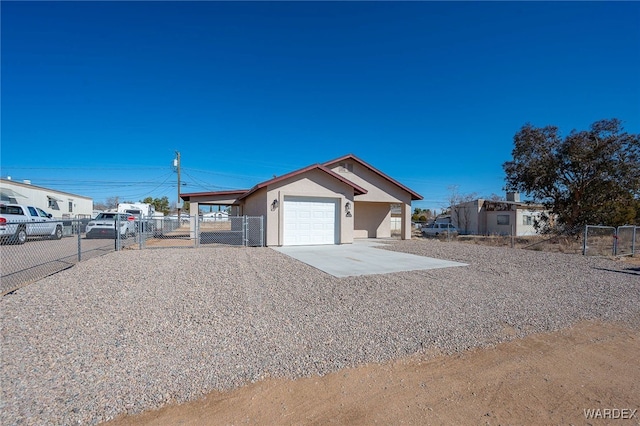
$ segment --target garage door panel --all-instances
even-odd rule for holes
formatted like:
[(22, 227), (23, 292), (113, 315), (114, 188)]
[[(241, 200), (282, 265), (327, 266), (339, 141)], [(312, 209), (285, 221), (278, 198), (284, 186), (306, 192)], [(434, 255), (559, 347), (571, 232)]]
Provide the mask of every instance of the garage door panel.
[(336, 204), (335, 200), (325, 199), (320, 200), (311, 198), (284, 199), (284, 216), (283, 245), (290, 245), (336, 244)]

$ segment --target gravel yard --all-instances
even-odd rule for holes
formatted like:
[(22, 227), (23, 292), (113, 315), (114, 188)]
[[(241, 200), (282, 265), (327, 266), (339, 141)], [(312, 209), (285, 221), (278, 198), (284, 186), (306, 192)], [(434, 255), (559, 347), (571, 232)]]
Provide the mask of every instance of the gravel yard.
[(0, 303), (2, 342), (0, 424), (95, 424), (125, 413), (134, 413), (171, 403), (195, 399), (214, 389), (229, 389), (267, 377), (299, 377), (325, 373), (368, 362), (381, 362), (432, 349), (453, 352), (494, 343), (534, 333), (564, 328), (586, 318), (640, 324), (640, 271), (625, 264), (605, 259), (427, 240), (395, 241), (388, 249), (466, 263), (470, 266), (337, 279), (268, 248), (231, 248), (170, 249), (123, 251), (90, 260), (3, 297)]

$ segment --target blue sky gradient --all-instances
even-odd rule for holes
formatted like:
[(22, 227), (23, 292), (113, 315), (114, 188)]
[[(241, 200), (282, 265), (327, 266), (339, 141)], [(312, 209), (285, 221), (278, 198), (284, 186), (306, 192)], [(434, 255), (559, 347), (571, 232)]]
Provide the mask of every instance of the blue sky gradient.
[(559, 126), (563, 133), (585, 129), (597, 119), (620, 118), (627, 132), (640, 133), (640, 2), (75, 2), (1, 2), (2, 111), (0, 175), (94, 198), (98, 202), (113, 196), (135, 202), (147, 196), (176, 198), (176, 174), (171, 166), (176, 151), (181, 151), (183, 192), (248, 188), (275, 175), (352, 153), (421, 194), (426, 200), (414, 203), (414, 207), (442, 209), (454, 185), (460, 194), (503, 195), (504, 175), (501, 163), (510, 160), (514, 134), (526, 123)]

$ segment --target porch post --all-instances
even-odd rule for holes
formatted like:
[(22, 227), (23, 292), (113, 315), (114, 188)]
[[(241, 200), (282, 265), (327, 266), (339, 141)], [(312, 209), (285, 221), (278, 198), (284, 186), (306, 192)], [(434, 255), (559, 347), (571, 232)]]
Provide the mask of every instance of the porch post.
[(194, 242), (194, 246), (198, 246), (200, 242), (195, 240), (199, 237), (197, 230), (197, 228), (199, 217), (199, 207), (197, 202), (190, 202), (190, 239)]
[(402, 216), (401, 225), (401, 239), (406, 240), (410, 240), (412, 235), (411, 212), (411, 205), (403, 202), (401, 212)]

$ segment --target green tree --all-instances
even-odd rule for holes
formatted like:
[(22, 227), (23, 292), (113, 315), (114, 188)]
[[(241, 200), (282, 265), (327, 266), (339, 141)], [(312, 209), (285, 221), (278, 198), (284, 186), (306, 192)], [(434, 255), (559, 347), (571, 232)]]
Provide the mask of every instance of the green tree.
[(163, 212), (166, 216), (170, 211), (170, 205), (169, 200), (167, 196), (160, 198), (153, 198), (149, 196), (142, 200), (141, 202), (153, 205), (156, 212)]
[(518, 191), (531, 195), (536, 201), (543, 202), (552, 214), (544, 216), (538, 227), (547, 232), (555, 225), (565, 232), (578, 232), (580, 227), (587, 224), (616, 226), (632, 222), (637, 218), (638, 200), (640, 196), (640, 135), (625, 133), (619, 119), (595, 121), (586, 131), (573, 131), (563, 139), (556, 126), (537, 128), (527, 123), (514, 135), (513, 159), (504, 163), (507, 190)]
[(432, 213), (430, 209), (428, 209), (414, 208), (414, 211), (412, 215), (412, 221), (415, 222), (426, 222), (432, 217)]

